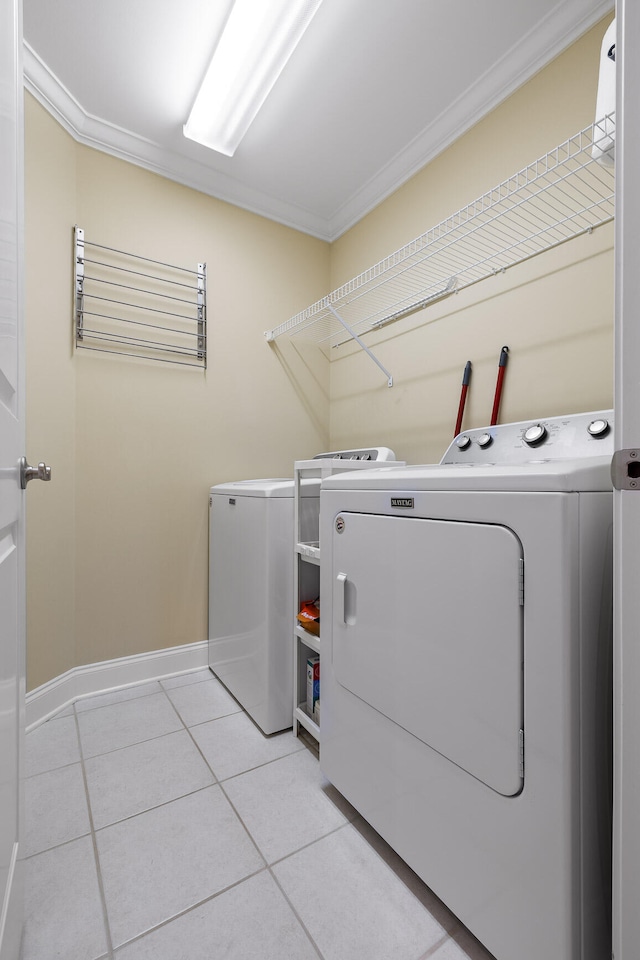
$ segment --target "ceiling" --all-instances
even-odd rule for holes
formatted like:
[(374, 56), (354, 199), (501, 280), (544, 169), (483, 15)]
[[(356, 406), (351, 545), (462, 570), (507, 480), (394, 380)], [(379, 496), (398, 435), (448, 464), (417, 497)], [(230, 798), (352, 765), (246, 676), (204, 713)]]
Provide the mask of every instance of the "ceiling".
[(24, 0), (25, 85), (77, 140), (204, 192), (326, 240), (334, 240), (614, 7), (609, 0), (325, 0), (232, 159), (184, 138), (182, 131), (231, 0)]

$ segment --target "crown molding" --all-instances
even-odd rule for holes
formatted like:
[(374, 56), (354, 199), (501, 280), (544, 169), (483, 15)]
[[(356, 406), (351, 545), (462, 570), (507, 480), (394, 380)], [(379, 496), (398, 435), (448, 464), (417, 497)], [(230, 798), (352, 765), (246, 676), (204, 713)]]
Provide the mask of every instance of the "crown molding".
[(326, 220), (298, 206), (267, 195), (225, 174), (212, 170), (205, 165), (167, 150), (158, 144), (87, 113), (78, 102), (25, 41), (24, 46), (24, 87), (77, 142), (131, 163), (178, 183), (251, 212), (326, 241), (332, 240), (330, 225)]
[(613, 0), (591, 0), (585, 12), (585, 0), (566, 0), (528, 34), (404, 149), (362, 187), (327, 220), (309, 210), (263, 193), (227, 175), (87, 113), (25, 41), (24, 48), (24, 86), (77, 142), (139, 166), (195, 190), (328, 242), (338, 238), (414, 175), (613, 9)]
[(545, 19), (476, 83), (462, 94), (457, 100), (380, 171), (360, 188), (331, 218), (332, 240), (339, 237), (400, 187), (579, 38), (615, 7), (612, 0), (592, 0), (586, 14), (584, 0), (569, 0)]

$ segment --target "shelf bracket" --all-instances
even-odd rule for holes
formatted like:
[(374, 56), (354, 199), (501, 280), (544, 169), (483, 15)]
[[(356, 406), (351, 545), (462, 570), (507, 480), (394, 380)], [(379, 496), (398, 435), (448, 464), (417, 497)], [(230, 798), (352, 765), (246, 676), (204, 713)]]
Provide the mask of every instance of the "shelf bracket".
[(388, 388), (393, 386), (393, 378), (389, 371), (387, 370), (363, 341), (349, 326), (333, 307), (327, 300), (326, 306), (333, 315), (340, 323), (346, 331), (361, 347), (385, 375), (387, 379)]

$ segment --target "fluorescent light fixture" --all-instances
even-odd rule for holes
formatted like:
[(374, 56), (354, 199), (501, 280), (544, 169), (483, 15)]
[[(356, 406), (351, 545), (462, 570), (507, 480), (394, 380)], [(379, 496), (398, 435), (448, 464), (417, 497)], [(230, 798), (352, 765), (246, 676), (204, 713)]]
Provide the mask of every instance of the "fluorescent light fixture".
[(183, 129), (185, 136), (228, 156), (232, 156), (275, 83), (323, 0), (235, 0), (188, 120)]

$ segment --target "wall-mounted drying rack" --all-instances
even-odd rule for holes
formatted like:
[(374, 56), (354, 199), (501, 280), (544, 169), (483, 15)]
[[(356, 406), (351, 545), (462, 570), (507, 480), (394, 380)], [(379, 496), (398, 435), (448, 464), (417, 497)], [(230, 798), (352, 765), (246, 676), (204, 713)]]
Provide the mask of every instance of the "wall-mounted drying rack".
[(85, 239), (84, 230), (76, 225), (74, 230), (75, 250), (74, 286), (75, 292), (74, 314), (76, 347), (85, 349), (204, 368), (207, 360), (206, 306), (206, 264), (199, 263), (195, 271), (129, 253)]
[(361, 339), (362, 335), (405, 317), (486, 278), (614, 220), (614, 167), (598, 161), (611, 149), (616, 129), (613, 113), (585, 129), (369, 269), (272, 330), (264, 332), (268, 342), (284, 335), (304, 337), (324, 346), (338, 347), (354, 338), (385, 373), (391, 387), (392, 377)]

